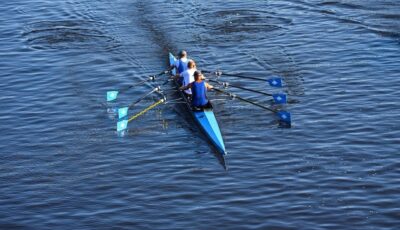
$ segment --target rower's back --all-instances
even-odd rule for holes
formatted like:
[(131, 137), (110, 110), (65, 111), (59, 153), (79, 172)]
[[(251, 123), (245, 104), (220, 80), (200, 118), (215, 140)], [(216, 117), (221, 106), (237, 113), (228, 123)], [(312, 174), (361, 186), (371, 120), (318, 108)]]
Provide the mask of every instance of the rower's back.
[(188, 63), (189, 61), (187, 57), (187, 52), (183, 50), (179, 53), (179, 59), (175, 62), (175, 66), (177, 70), (177, 73), (180, 74), (187, 70), (188, 68)]

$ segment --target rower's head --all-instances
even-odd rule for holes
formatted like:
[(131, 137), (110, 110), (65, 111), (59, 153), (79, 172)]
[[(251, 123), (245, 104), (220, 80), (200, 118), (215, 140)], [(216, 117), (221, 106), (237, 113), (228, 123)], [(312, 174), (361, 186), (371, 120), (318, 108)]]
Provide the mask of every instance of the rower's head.
[(182, 58), (187, 57), (187, 52), (185, 50), (181, 50), (179, 53), (179, 58)]
[(196, 64), (193, 60), (189, 60), (188, 63), (188, 67), (189, 69), (193, 69), (196, 68)]
[(200, 80), (204, 79), (203, 74), (199, 71), (195, 71), (194, 73), (194, 77), (195, 81), (202, 81)]

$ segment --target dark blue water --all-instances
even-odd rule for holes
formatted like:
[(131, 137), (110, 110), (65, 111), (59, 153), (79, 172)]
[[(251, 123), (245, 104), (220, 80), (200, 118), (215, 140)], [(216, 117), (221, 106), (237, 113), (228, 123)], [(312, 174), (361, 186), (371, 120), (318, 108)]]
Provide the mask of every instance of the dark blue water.
[[(338, 1), (306, 0), (286, 1), (161, 1), (95, 1), (83, 0), (53, 1), (18, 0), (1, 3), (0, 32), (0, 129), (0, 229), (360, 229), (400, 229), (400, 126), (398, 120), (400, 116), (400, 3), (395, 0), (372, 1), (368, 0)], [(292, 113), (293, 124), (291, 129), (277, 127), (276, 117), (269, 112), (210, 92), (229, 154), (226, 158), (226, 171), (207, 140), (196, 127), (181, 104), (169, 104), (158, 107), (131, 123), (127, 135), (119, 138), (115, 130), (116, 118), (107, 112), (107, 108), (129, 104), (152, 89), (151, 84), (133, 88), (120, 96), (114, 105), (105, 104), (105, 91), (122, 88), (165, 69), (168, 51), (176, 52), (185, 48), (201, 68), (264, 78), (274, 75), (281, 75), (285, 82), (284, 90), (292, 101), (285, 108)], [(254, 81), (222, 76), (221, 80), (268, 92), (274, 90)], [(236, 93), (270, 107), (270, 98), (232, 89)], [(131, 113), (138, 112), (158, 99), (156, 95), (141, 102)], [(169, 98), (174, 99), (173, 84), (164, 85)]]

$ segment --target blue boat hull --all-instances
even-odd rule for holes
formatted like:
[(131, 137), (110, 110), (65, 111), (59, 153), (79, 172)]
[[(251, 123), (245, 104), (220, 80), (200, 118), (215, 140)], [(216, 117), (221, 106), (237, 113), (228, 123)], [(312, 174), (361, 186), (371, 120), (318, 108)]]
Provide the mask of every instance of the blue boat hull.
[[(218, 152), (222, 155), (226, 154), (225, 146), (218, 123), (216, 119), (212, 108), (209, 108), (198, 111), (193, 111), (189, 101), (182, 91), (180, 91), (181, 96), (185, 101), (185, 103), (193, 118), (202, 131), (207, 137), (213, 145)], [(169, 62), (171, 66), (174, 63), (176, 59), (170, 52), (169, 54)], [(176, 87), (179, 87), (179, 84), (176, 80), (175, 83)], [(173, 69), (172, 74), (174, 75), (177, 73)]]

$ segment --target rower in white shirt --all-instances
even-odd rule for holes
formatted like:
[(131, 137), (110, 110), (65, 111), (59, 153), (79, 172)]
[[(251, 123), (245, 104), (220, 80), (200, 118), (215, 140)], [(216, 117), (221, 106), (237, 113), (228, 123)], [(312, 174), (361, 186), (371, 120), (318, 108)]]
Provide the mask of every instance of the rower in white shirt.
[[(182, 86), (184, 87), (191, 83), (195, 80), (194, 77), (194, 73), (197, 69), (196, 68), (196, 64), (193, 60), (189, 60), (187, 66), (187, 70), (181, 73), (182, 79)], [(191, 95), (192, 93), (190, 88), (184, 91), (187, 95)]]

